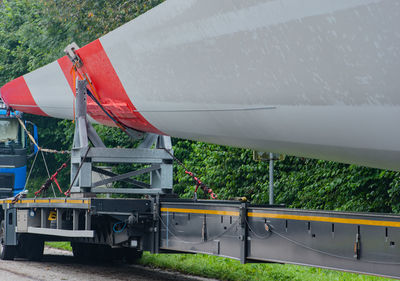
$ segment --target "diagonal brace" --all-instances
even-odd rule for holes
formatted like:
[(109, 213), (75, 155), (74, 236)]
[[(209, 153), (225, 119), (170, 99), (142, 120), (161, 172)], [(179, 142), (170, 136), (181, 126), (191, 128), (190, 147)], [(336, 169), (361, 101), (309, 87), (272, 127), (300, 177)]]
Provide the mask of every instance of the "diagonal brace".
[(129, 178), (130, 177), (139, 175), (151, 172), (157, 170), (161, 168), (161, 165), (159, 164), (155, 164), (150, 167), (139, 170), (134, 171), (119, 175), (100, 181), (96, 182), (97, 183), (92, 184), (92, 187), (95, 187), (118, 181)]
[[(143, 182), (128, 178), (124, 178), (126, 179), (120, 180), (129, 183), (141, 188), (145, 188), (148, 189), (152, 187), (148, 184)], [(118, 176), (118, 174), (102, 169), (98, 167), (93, 166), (92, 169), (92, 171), (102, 174), (107, 176), (112, 177)]]

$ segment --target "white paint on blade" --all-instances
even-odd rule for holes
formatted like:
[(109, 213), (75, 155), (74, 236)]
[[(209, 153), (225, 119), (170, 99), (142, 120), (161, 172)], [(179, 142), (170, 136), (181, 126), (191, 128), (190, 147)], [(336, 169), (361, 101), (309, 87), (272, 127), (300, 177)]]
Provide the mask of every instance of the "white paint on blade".
[(70, 87), (57, 61), (52, 63), (25, 75), (24, 78), (35, 101), (39, 108), (48, 115), (53, 117), (65, 119), (70, 119), (73, 115), (73, 95)]
[[(398, 29), (400, 14), (399, 1), (318, 1), (314, 0), (298, 1), (244, 1), (238, 0), (224, 1), (198, 0), (182, 5), (182, 1), (168, 1), (154, 9), (159, 12), (147, 13), (101, 38), (101, 42), (133, 104), (140, 110), (168, 110), (162, 106), (171, 103), (180, 103), (183, 109), (190, 103), (204, 109), (208, 106), (221, 107), (226, 103), (242, 106), (254, 106), (276, 104), (299, 105), (359, 105), (363, 104), (400, 105), (400, 81), (397, 77), (400, 61), (400, 33)], [(175, 17), (164, 16), (162, 21), (153, 18), (176, 9)], [(149, 30), (142, 32), (141, 27)]]
[[(333, 1), (313, 0), (305, 0), (301, 1), (295, 0), (269, 0), (245, 1), (249, 3), (240, 3), (244, 0), (218, 0), (199, 0), (193, 1), (169, 0), (160, 10), (156, 8), (152, 10), (161, 11), (143, 15), (136, 20), (131, 21), (118, 29), (102, 37), (106, 41), (123, 33), (126, 39), (134, 37), (129, 37), (138, 33), (145, 36), (131, 45), (131, 50), (135, 52), (146, 52), (197, 41), (231, 34), (237, 32), (250, 31), (296, 21), (301, 24), (302, 19), (310, 17), (323, 15), (328, 16), (335, 12), (381, 2), (384, 0), (337, 0)], [(194, 10), (198, 12), (199, 16), (188, 17)], [(143, 35), (143, 31), (139, 26), (145, 26), (147, 33)], [(157, 31), (164, 26), (162, 35)], [(162, 20), (154, 18), (159, 16)], [(148, 25), (156, 30), (151, 30)], [(180, 24), (185, 21), (185, 25)]]
[[(395, 129), (400, 118), (400, 81), (398, 77), (400, 62), (400, 1), (360, 0), (300, 0), (193, 0), (189, 1), (169, 0), (147, 13), (101, 38), (101, 42), (131, 101), (148, 121), (162, 131), (176, 137), (309, 157), (397, 170), (400, 157), (400, 131)], [(228, 109), (262, 107), (275, 105), (277, 109), (234, 111)]]
[[(400, 130), (387, 130), (386, 124), (400, 119), (400, 107), (392, 106), (282, 106), (276, 105), (276, 109), (268, 110), (241, 111), (191, 112), (149, 112), (145, 114), (150, 120), (157, 119), (161, 128), (172, 128), (164, 132), (170, 135), (181, 138), (253, 149), (264, 151), (269, 151), (291, 155), (364, 165), (372, 167), (395, 170), (400, 170), (398, 163), (400, 156)], [(173, 128), (168, 124), (174, 124)]]

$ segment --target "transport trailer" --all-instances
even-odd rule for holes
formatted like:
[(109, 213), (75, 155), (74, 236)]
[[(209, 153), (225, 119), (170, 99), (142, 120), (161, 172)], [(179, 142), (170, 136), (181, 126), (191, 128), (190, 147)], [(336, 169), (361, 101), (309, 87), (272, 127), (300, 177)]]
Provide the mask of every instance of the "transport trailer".
[(87, 198), (77, 199), (61, 198), (21, 199), (14, 203), (7, 199), (1, 200), (3, 212), (2, 223), (2, 259), (12, 259), (17, 256), (38, 261), (43, 254), (43, 241), (71, 241), (74, 254), (77, 258), (108, 261), (115, 259), (123, 259), (128, 262), (132, 262), (140, 257), (143, 251), (154, 253), (202, 253), (236, 259), (242, 262), (267, 262), (288, 263), (320, 267), (389, 277), (400, 278), (400, 216), (368, 213), (353, 213), (288, 209), (276, 206), (255, 206), (245, 202), (212, 200), (191, 200), (167, 198), (157, 196), (146, 199), (129, 199)]
[[(298, 9), (297, 4), (278, 5), (273, 1), (248, 1), (254, 4), (243, 4), (239, 1), (203, 1), (166, 1), (152, 11), (81, 48), (74, 44), (67, 46), (65, 57), (8, 83), (1, 88), (1, 94), (7, 105), (27, 113), (75, 120), (74, 144), (71, 153), (71, 182), (64, 198), (22, 198), (22, 194), (1, 201), (1, 259), (12, 259), (18, 256), (38, 261), (43, 254), (44, 241), (71, 241), (74, 254), (77, 258), (99, 260), (123, 259), (129, 262), (139, 258), (142, 252), (203, 253), (237, 259), (243, 262), (270, 262), (298, 264), (400, 278), (400, 216), (364, 213), (352, 213), (287, 209), (277, 206), (256, 206), (243, 202), (208, 200), (185, 200), (172, 198), (173, 151), (170, 138), (165, 135), (220, 144), (363, 165), (399, 171), (399, 131), (392, 130), (399, 115), (398, 92), (399, 79), (386, 73), (398, 73), (399, 57), (392, 47), (398, 45), (399, 4), (395, 1), (336, 1), (334, 5), (315, 5), (310, 0), (306, 9)], [(135, 149), (106, 148), (91, 123), (118, 127), (134, 139), (144, 139)], [(141, 168), (119, 175), (103, 167), (120, 163), (145, 165)], [(144, 199), (97, 198), (95, 194), (144, 194)], [(109, 184), (116, 181), (124, 182), (124, 187), (110, 188)], [(140, 181), (131, 177), (149, 174), (149, 181)], [(95, 182), (92, 172), (108, 177)], [(287, 40), (300, 33), (300, 40)], [(273, 38), (273, 44), (265, 43), (265, 38)], [(266, 17), (273, 10), (278, 17)]]

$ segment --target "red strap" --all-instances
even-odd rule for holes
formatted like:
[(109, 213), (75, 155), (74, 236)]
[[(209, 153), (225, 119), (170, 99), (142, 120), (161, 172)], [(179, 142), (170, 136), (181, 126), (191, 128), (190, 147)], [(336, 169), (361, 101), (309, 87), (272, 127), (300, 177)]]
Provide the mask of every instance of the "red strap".
[(187, 170), (185, 170), (185, 173), (191, 176), (194, 180), (196, 183), (195, 192), (196, 194), (199, 186), (203, 189), (203, 191), (206, 193), (210, 194), (210, 196), (212, 199), (216, 199), (217, 197), (217, 196), (212, 190), (212, 189), (203, 184), (197, 177), (195, 177), (193, 173)]
[(59, 184), (56, 178), (54, 178), (54, 182), (55, 182), (61, 194), (63, 194), (63, 193)]
[(63, 194), (62, 190), (57, 180), (58, 173), (64, 168), (67, 167), (67, 163), (63, 163), (57, 170), (42, 186), (39, 190), (34, 193), (36, 197), (37, 196), (44, 190), (47, 189), (49, 185), (50, 185), (52, 181), (55, 182), (61, 194)]

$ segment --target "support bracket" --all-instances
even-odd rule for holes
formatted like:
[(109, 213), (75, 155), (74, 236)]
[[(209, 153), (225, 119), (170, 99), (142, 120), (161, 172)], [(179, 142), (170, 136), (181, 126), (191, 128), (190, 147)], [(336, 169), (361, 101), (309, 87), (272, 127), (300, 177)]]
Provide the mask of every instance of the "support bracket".
[[(138, 147), (134, 149), (120, 148), (107, 148), (104, 144), (93, 126), (88, 122), (87, 113), (86, 87), (88, 82), (77, 79), (76, 88), (75, 124), (74, 141), (71, 156), (71, 181), (76, 177), (71, 190), (71, 196), (84, 193), (88, 194), (99, 193), (150, 194), (168, 194), (172, 192), (173, 157), (167, 153), (166, 149), (172, 153), (172, 149), (171, 140), (169, 136), (158, 135), (149, 133)], [(95, 164), (121, 164), (119, 163), (134, 164), (140, 164), (144, 167), (119, 175), (95, 166)], [(101, 187), (117, 181), (121, 181), (134, 187), (115, 188)], [(93, 172), (97, 172), (108, 178), (93, 182)], [(131, 178), (145, 174), (150, 174), (147, 182), (133, 179)]]

